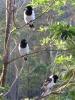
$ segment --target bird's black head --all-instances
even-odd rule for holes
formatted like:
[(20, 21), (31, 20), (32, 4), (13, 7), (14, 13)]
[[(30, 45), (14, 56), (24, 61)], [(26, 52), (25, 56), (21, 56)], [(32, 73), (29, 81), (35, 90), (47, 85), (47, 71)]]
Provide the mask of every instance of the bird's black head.
[(66, 40), (68, 37), (68, 31), (67, 30), (63, 30), (61, 35), (61, 39), (64, 40)]
[(25, 48), (27, 45), (27, 41), (24, 39), (22, 39), (20, 45), (21, 48)]
[(32, 14), (32, 10), (33, 10), (31, 6), (27, 6), (26, 9), (26, 15), (30, 16)]
[(32, 6), (28, 6), (26, 7), (28, 10), (32, 10)]
[(56, 83), (58, 79), (58, 76), (57, 75), (53, 75), (54, 83)]

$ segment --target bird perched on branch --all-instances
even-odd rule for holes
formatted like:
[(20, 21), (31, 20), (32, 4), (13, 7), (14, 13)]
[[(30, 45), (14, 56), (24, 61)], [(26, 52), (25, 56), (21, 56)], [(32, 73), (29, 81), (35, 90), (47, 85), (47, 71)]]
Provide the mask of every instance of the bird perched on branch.
[(61, 35), (61, 39), (64, 40), (66, 40), (68, 36), (68, 34), (69, 34), (67, 30), (63, 30)]
[[(24, 55), (29, 54), (29, 46), (26, 40), (24, 39), (22, 39), (21, 42), (20, 42), (18, 47), (20, 55), (23, 56)], [(27, 58), (25, 55), (24, 59), (25, 60), (27, 60)]]
[(34, 28), (33, 22), (31, 21), (35, 20), (35, 13), (32, 7), (31, 6), (27, 6), (25, 10), (24, 11), (24, 19), (25, 23), (29, 25), (30, 28)]
[(69, 29), (70, 25), (69, 25), (65, 26), (66, 27), (62, 30), (61, 34), (61, 38), (62, 40), (66, 40), (68, 38), (69, 34)]
[(58, 76), (56, 75), (52, 75), (48, 77), (47, 78), (43, 84), (43, 85), (41, 89), (43, 90), (42, 96), (44, 95), (48, 95), (46, 94), (51, 93), (51, 90), (56, 83), (58, 79)]

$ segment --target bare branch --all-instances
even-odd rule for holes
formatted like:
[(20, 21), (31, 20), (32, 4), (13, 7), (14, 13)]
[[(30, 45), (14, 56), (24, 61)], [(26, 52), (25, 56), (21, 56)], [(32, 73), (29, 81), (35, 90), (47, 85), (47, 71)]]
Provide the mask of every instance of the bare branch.
[[(34, 52), (21, 56), (17, 57), (7, 62), (9, 63), (6, 64), (9, 64), (15, 61), (16, 60), (17, 60), (26, 56), (28, 56), (32, 55), (37, 54), (43, 51), (46, 51), (46, 48), (41, 49), (36, 51), (32, 51)], [(71, 48), (71, 49), (64, 50), (60, 49), (55, 50), (53, 49), (49, 49), (49, 51), (71, 51), (75, 49), (75, 48)]]
[(14, 64), (16, 75), (15, 75), (17, 79), (19, 71), (18, 70), (16, 63), (14, 61)]
[(15, 46), (11, 52), (9, 56), (12, 55), (12, 54), (16, 48), (17, 46), (16, 44)]

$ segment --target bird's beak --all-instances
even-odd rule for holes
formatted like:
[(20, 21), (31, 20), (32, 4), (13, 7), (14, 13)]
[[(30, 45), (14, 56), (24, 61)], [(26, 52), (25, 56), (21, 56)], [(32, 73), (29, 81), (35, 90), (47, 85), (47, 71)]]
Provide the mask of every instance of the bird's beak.
[(22, 10), (25, 11), (27, 9), (25, 8)]

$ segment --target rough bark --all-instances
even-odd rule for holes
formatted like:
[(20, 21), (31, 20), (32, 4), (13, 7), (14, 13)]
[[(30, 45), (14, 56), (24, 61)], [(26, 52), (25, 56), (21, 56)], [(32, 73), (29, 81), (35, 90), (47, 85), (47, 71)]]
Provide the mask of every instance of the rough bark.
[(5, 84), (7, 71), (7, 68), (8, 64), (7, 64), (9, 57), (10, 41), (10, 35), (12, 27), (13, 22), (12, 18), (13, 20), (13, 6), (14, 2), (13, 1), (15, 0), (6, 0), (6, 24), (5, 37), (4, 51), (3, 62), (4, 62), (3, 67), (3, 68), (0, 81), (0, 83), (3, 87)]

